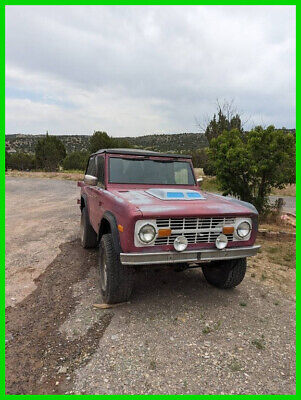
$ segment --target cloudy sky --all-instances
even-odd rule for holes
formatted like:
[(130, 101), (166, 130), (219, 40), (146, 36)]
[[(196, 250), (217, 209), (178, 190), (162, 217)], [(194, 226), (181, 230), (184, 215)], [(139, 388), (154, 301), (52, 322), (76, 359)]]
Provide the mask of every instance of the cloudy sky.
[(158, 133), (198, 132), (195, 120), (203, 121), (214, 112), (216, 99), (234, 99), (237, 108), (244, 113), (249, 126), (256, 124), (295, 127), (295, 8), (291, 6), (190, 6), (157, 6), (153, 7), (143, 6), (6, 6), (6, 133), (45, 133), (47, 129), (52, 134), (91, 134), (95, 130), (105, 130), (112, 136), (133, 136)]

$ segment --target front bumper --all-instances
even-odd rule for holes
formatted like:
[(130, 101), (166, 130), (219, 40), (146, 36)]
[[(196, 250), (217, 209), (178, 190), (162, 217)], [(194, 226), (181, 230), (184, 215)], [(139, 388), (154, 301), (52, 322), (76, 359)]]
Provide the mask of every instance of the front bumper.
[(122, 264), (127, 265), (145, 265), (156, 264), (179, 263), (197, 263), (209, 261), (243, 258), (253, 256), (257, 253), (261, 246), (256, 244), (255, 246), (231, 248), (227, 248), (222, 250), (214, 249), (207, 249), (191, 251), (175, 252), (142, 253), (120, 253), (120, 259)]

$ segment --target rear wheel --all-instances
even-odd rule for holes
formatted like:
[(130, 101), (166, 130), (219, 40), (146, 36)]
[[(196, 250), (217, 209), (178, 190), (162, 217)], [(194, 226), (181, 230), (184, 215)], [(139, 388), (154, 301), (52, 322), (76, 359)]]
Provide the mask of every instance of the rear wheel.
[(87, 207), (83, 207), (81, 215), (80, 230), (80, 235), (82, 247), (87, 248), (91, 248), (96, 247), (97, 243), (97, 235), (94, 230), (90, 223), (89, 218)]
[(226, 289), (232, 288), (236, 286), (241, 283), (244, 278), (246, 271), (246, 258), (242, 258), (240, 259), (235, 259), (223, 261), (213, 262), (206, 266), (203, 266), (203, 273), (206, 279), (210, 284), (219, 288)]
[(133, 284), (133, 268), (121, 264), (119, 255), (115, 250), (111, 233), (107, 233), (102, 236), (99, 248), (99, 264), (100, 286), (102, 296), (105, 303), (110, 304), (128, 301), (132, 292)]

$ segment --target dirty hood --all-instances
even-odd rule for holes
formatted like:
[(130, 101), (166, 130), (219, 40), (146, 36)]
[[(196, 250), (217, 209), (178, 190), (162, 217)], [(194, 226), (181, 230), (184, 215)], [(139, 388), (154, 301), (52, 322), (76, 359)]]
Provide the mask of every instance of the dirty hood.
[[(191, 193), (193, 192), (196, 194), (190, 194), (186, 191), (182, 189), (150, 189), (110, 190), (115, 195), (120, 197), (131, 205), (136, 207), (142, 213), (144, 218), (196, 217), (204, 215), (209, 216), (216, 216), (220, 214), (225, 215), (248, 215), (257, 214), (256, 208), (249, 204), (235, 199), (197, 190), (187, 190)], [(167, 194), (167, 191), (174, 194)]]

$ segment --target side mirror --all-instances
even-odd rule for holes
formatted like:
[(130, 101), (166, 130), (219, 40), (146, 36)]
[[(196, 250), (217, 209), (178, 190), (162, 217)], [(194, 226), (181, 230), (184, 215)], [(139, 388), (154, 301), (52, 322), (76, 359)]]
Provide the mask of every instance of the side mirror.
[(197, 177), (197, 182), (198, 186), (201, 186), (202, 181), (203, 183), (203, 179), (204, 178), (200, 177), (198, 179)]
[(85, 174), (84, 179), (85, 184), (92, 186), (96, 186), (98, 181), (98, 178), (94, 176), (90, 175), (86, 175)]

